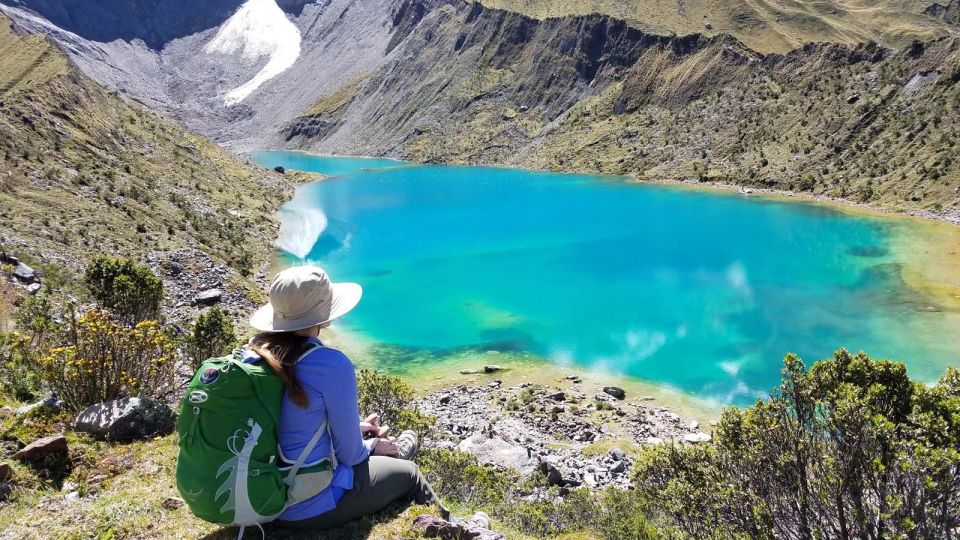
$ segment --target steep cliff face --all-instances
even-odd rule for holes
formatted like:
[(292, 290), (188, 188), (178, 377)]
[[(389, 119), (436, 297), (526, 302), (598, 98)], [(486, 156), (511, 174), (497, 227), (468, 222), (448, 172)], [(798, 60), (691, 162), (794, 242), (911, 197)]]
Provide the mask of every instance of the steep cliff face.
[(383, 67), (342, 93), (332, 93), (318, 103), (337, 104), (316, 114), (308, 111), (288, 126), (280, 143), (323, 152), (387, 155), (425, 161), (503, 164), (549, 169), (622, 174), (657, 180), (711, 180), (832, 195), (888, 207), (958, 214), (960, 165), (957, 161), (960, 93), (960, 40), (945, 39), (897, 50), (872, 45), (811, 45), (784, 55), (759, 55), (726, 37), (666, 37), (647, 34), (612, 18), (598, 15), (542, 20), (471, 4), (449, 4), (428, 14)]

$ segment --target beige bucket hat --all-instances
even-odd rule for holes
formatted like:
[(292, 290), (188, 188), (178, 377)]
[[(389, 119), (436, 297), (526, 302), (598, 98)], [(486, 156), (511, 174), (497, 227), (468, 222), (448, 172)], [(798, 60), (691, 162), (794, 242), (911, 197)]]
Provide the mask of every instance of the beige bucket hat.
[(250, 319), (250, 325), (255, 329), (268, 332), (290, 332), (305, 329), (337, 319), (353, 309), (358, 303), (362, 295), (362, 287), (355, 283), (332, 283), (324, 269), (317, 266), (306, 265), (289, 268), (278, 273), (272, 281), (269, 291), (270, 302), (256, 311)]

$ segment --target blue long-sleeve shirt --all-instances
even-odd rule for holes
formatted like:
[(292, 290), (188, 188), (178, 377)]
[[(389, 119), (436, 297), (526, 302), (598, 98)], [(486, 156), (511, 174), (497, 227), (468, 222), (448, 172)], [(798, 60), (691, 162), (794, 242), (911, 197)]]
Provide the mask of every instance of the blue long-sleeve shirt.
[[(280, 458), (292, 464), (326, 418), (329, 426), (328, 432), (324, 433), (303, 466), (314, 464), (334, 453), (338, 462), (330, 487), (313, 497), (290, 507), (280, 516), (280, 520), (293, 521), (311, 518), (334, 509), (345, 491), (353, 488), (353, 466), (368, 459), (370, 453), (362, 438), (359, 427), (358, 393), (355, 366), (341, 351), (323, 346), (319, 339), (309, 338), (309, 342), (320, 346), (299, 361), (295, 373), (308, 397), (309, 403), (306, 409), (300, 408), (285, 395), (281, 406), (279, 429)], [(244, 357), (245, 362), (256, 362), (260, 357), (248, 349)]]

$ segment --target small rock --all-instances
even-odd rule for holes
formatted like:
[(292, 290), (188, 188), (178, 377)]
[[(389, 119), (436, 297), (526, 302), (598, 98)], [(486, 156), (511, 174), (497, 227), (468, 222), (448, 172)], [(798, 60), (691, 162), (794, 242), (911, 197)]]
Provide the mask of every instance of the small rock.
[(223, 295), (223, 290), (215, 288), (213, 289), (209, 289), (200, 293), (194, 297), (193, 304), (203, 306), (219, 303)]
[(0, 463), (0, 482), (8, 482), (12, 480), (14, 476), (14, 472), (12, 466), (7, 463)]
[(484, 367), (484, 372), (487, 373), (495, 373), (500, 371), (504, 368), (498, 365), (487, 365), (485, 366)]
[(477, 370), (473, 369), (464, 369), (460, 371), (460, 374), (465, 375), (472, 375), (480, 373)]
[(426, 538), (438, 538), (444, 540), (504, 540), (505, 537), (486, 528), (489, 524), (489, 520), (485, 518), (485, 522), (481, 524), (473, 520), (459, 521), (455, 524), (431, 515), (421, 515), (413, 520), (413, 526), (422, 532)]
[(38, 293), (42, 289), (42, 285), (38, 283), (31, 283), (33, 284), (29, 284), (26, 288), (27, 292), (31, 295), (34, 295)]
[(623, 461), (619, 461), (609, 470), (613, 474), (620, 474), (626, 471), (626, 463)]
[(59, 455), (66, 458), (69, 452), (66, 438), (62, 435), (57, 435), (38, 439), (14, 454), (13, 459), (25, 462), (35, 462), (52, 455)]
[(285, 174), (285, 168), (282, 166), (275, 166), (273, 170), (278, 173), (283, 174)]
[(664, 442), (661, 438), (657, 437), (647, 437), (646, 442), (646, 444), (651, 445), (658, 445), (663, 443)]
[(174, 415), (171, 409), (163, 403), (149, 398), (124, 398), (109, 402), (93, 405), (78, 414), (74, 423), (74, 429), (81, 432), (89, 433), (97, 437), (113, 441), (127, 441), (168, 434), (173, 430), (175, 423)]
[(683, 441), (688, 443), (695, 444), (705, 442), (709, 442), (711, 439), (711, 435), (706, 433), (698, 432), (699, 433), (687, 434), (683, 435)]
[(605, 387), (603, 390), (605, 393), (610, 395), (619, 400), (625, 399), (626, 393), (624, 389), (617, 387), (609, 386), (611, 387)]
[(618, 448), (612, 448), (609, 452), (610, 457), (618, 461), (624, 460), (626, 457), (626, 453), (622, 449)]
[(160, 504), (164, 509), (171, 510), (176, 510), (184, 505), (184, 501), (177, 497), (168, 497)]
[(855, 93), (850, 95), (846, 98), (846, 102), (849, 104), (853, 104), (860, 100), (860, 95)]
[(40, 410), (51, 412), (55, 412), (61, 410), (64, 406), (64, 402), (54, 396), (50, 396), (34, 403), (22, 406), (17, 409), (15, 414), (18, 416), (24, 416)]
[(441, 395), (438, 400), (440, 404), (449, 404), (452, 398), (451, 394), (447, 393)]
[(561, 391), (550, 394), (546, 397), (554, 401), (564, 401), (566, 400), (566, 396), (565, 392)]
[(38, 280), (35, 270), (29, 266), (19, 261), (14, 269), (13, 276), (19, 280), (28, 283), (32, 283)]
[(540, 463), (539, 470), (546, 476), (547, 480), (550, 485), (559, 486), (564, 483), (561, 473), (555, 466), (545, 461)]
[(700, 423), (696, 420), (692, 420), (690, 423), (689, 428), (691, 431), (695, 431), (699, 429)]

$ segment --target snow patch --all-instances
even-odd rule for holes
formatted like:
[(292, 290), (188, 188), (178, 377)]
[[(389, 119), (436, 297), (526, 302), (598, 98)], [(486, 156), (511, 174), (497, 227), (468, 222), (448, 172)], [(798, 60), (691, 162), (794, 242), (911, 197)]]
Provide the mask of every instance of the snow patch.
[(252, 79), (227, 93), (223, 99), (227, 106), (234, 105), (242, 101), (261, 85), (294, 65), (300, 56), (302, 38), (299, 30), (287, 17), (275, 0), (248, 0), (238, 11), (223, 24), (216, 35), (204, 48), (205, 53), (230, 55), (240, 53), (244, 62), (252, 64), (265, 57), (269, 58), (268, 62)]

